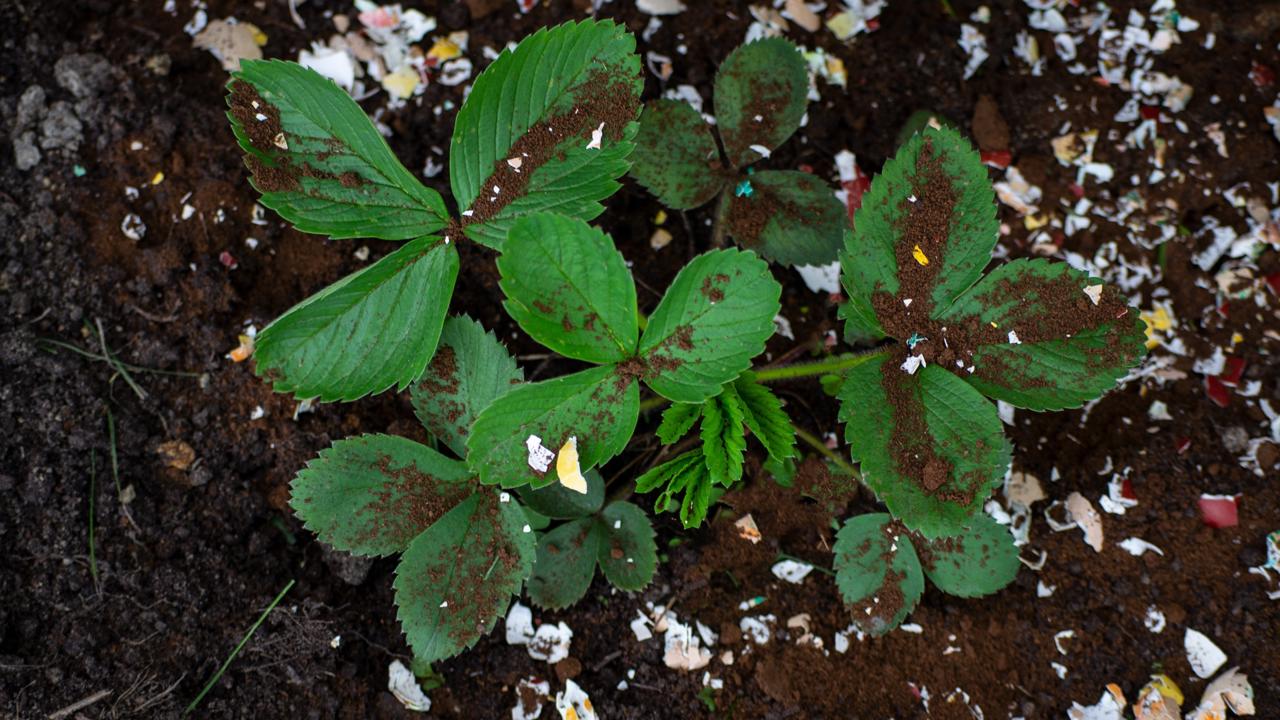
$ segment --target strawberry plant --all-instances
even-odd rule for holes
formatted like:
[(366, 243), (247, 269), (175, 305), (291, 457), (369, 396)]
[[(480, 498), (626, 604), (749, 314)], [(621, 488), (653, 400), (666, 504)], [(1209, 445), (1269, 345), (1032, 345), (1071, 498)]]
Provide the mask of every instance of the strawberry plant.
[(1009, 469), (1011, 448), (991, 398), (1034, 412), (1078, 407), (1112, 387), (1145, 353), (1143, 324), (1122, 293), (1067, 265), (1042, 259), (1014, 260), (983, 275), (998, 237), (994, 195), (978, 155), (955, 130), (928, 128), (910, 138), (873, 181), (847, 237), (841, 263), (848, 302), (842, 307), (848, 337), (882, 344), (846, 372), (838, 392), (848, 442), (864, 482), (888, 508), (889, 514), (854, 517), (841, 530), (835, 547), (837, 582), (857, 621), (867, 632), (882, 633), (897, 626), (920, 598), (925, 574), (945, 592), (967, 596), (991, 593), (1013, 580), (1018, 565), (1011, 537), (979, 510)]
[(396, 386), (402, 390), (421, 376), (436, 347), (458, 272), (456, 243), (467, 240), (500, 250), (511, 226), (521, 217), (548, 209), (585, 219), (595, 218), (629, 166), (642, 85), (634, 37), (612, 22), (583, 21), (540, 30), (497, 58), (478, 78), (458, 114), (450, 147), (449, 182), (459, 213), (452, 216), (440, 194), (424, 186), (398, 160), (360, 107), (333, 82), (297, 64), (279, 61), (245, 61), (229, 83), (228, 116), (262, 202), (300, 230), (336, 239), (367, 238), (404, 242), (399, 249), (302, 301), (264, 329), (256, 340), (256, 369), (279, 391), (324, 401), (349, 401)]
[(835, 260), (847, 222), (845, 209), (824, 181), (809, 173), (786, 170), (755, 170), (754, 165), (765, 159), (794, 134), (805, 116), (809, 83), (805, 60), (794, 45), (778, 37), (745, 44), (732, 52), (719, 67), (714, 84), (715, 131), (692, 106), (679, 100), (659, 99), (645, 105), (630, 174), (670, 209), (694, 209), (718, 197), (713, 242), (720, 245), (725, 234), (770, 260), (789, 265), (822, 265)]

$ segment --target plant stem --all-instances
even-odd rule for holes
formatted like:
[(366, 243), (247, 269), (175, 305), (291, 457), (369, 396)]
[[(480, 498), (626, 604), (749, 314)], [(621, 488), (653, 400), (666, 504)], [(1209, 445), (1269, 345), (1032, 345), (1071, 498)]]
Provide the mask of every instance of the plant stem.
[(846, 357), (839, 357), (806, 363), (801, 363), (778, 367), (767, 367), (754, 371), (756, 380), (763, 383), (837, 373), (857, 366), (873, 358), (875, 353), (868, 353)]
[(711, 245), (715, 248), (726, 246), (727, 226), (727, 221), (732, 199), (733, 183), (727, 183), (719, 196), (714, 217)]
[(659, 408), (669, 403), (667, 399), (661, 396), (656, 395), (642, 401), (640, 404), (640, 412), (643, 413)]
[(88, 545), (91, 576), (96, 590), (100, 587), (98, 567), (96, 559), (96, 545), (95, 541), (96, 523), (96, 448), (91, 450), (91, 470), (89, 504), (88, 533)]
[(820, 439), (799, 427), (793, 427), (796, 436), (821, 454), (839, 468), (861, 482), (860, 472), (846, 460), (831, 449)]

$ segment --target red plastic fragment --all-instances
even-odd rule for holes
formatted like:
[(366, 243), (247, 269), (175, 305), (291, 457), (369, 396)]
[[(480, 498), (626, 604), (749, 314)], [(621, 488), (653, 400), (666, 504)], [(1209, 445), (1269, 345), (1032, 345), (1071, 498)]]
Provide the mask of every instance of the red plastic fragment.
[(1276, 77), (1275, 73), (1269, 66), (1253, 61), (1249, 75), (1251, 80), (1257, 87), (1262, 88), (1268, 87), (1274, 84)]
[(996, 151), (982, 151), (980, 154), (981, 161), (987, 166), (1002, 170), (1008, 168), (1012, 160), (1012, 155), (1010, 150), (998, 150)]
[(219, 256), (219, 260), (222, 265), (229, 269), (234, 269), (238, 266), (238, 262), (230, 252), (223, 250)]
[(1080, 199), (1084, 197), (1085, 191), (1082, 185), (1072, 182), (1068, 186), (1072, 194), (1076, 199)]
[(860, 167), (854, 164), (855, 177), (851, 180), (842, 180), (841, 187), (846, 193), (846, 203), (849, 220), (853, 221), (855, 211), (861, 207), (863, 194), (870, 188), (870, 178), (864, 174)]
[(1185, 453), (1190, 449), (1192, 442), (1191, 437), (1178, 437), (1175, 442), (1175, 449), (1177, 454), (1181, 455)]
[(1133, 489), (1131, 482), (1129, 478), (1123, 478), (1121, 486), (1121, 496), (1127, 500), (1137, 501), (1138, 499)]
[(873, 18), (866, 21), (866, 25), (869, 32), (873, 32), (879, 29), (880, 25), (880, 22), (878, 18)]
[(1160, 107), (1153, 105), (1143, 105), (1140, 109), (1141, 117), (1146, 120), (1157, 120), (1160, 112)]
[(1223, 528), (1234, 527), (1238, 525), (1238, 501), (1241, 495), (1218, 495), (1202, 494), (1198, 500), (1198, 505), (1204, 525), (1214, 528)]
[(1280, 272), (1278, 272), (1265, 276), (1264, 280), (1270, 288), (1272, 292), (1278, 296), (1280, 296)]
[(1233, 387), (1237, 386), (1242, 377), (1246, 364), (1243, 358), (1235, 356), (1227, 356), (1225, 360), (1224, 371), (1218, 375), (1218, 379), (1225, 385)]
[(1225, 301), (1216, 308), (1217, 312), (1224, 318), (1229, 318), (1229, 301)]
[(1217, 405), (1224, 408), (1229, 406), (1231, 394), (1228, 388), (1218, 376), (1207, 376), (1205, 379), (1205, 386), (1206, 392), (1211, 400)]

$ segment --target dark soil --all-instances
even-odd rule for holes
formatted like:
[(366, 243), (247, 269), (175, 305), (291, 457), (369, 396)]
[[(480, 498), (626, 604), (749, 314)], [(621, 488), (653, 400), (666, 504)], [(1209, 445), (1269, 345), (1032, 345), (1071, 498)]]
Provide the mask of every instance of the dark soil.
[[(293, 420), (296, 404), (226, 357), (249, 321), (260, 327), (297, 301), (363, 264), (354, 254), (364, 244), (379, 258), (392, 243), (324, 240), (293, 231), (272, 214), (255, 224), (253, 191), (224, 114), (226, 73), (180, 29), (193, 12), (185, 0), (171, 16), (160, 1), (0, 2), (0, 110), (7, 131), (29, 123), (18, 100), (35, 84), (47, 95), (46, 136), (81, 124), (83, 140), (52, 144), (32, 171), (0, 162), (0, 640), (0, 717), (39, 718), (107, 691), (70, 718), (178, 717), (281, 588), (297, 582), (195, 712), (201, 717), (411, 717), (386, 689), (388, 663), (410, 658), (392, 604), (393, 560), (362, 563), (326, 552), (290, 513), (288, 484), (294, 473), (337, 437), (381, 431), (427, 440), (405, 393), (319, 407)], [(1088, 258), (1115, 240), (1126, 259), (1163, 270), (1129, 291), (1169, 304), (1187, 352), (1157, 376), (1133, 381), (1083, 411), (1014, 416), (1014, 468), (1039, 476), (1052, 500), (1077, 490), (1096, 502), (1116, 472), (1128, 478), (1140, 503), (1122, 516), (1103, 514), (1108, 544), (1098, 555), (1074, 532), (1052, 533), (1036, 506), (1026, 558), (1047, 552), (1047, 562), (992, 598), (961, 601), (930, 588), (909, 621), (922, 626), (833, 651), (832, 634), (850, 624), (830, 577), (817, 571), (796, 587), (769, 573), (781, 551), (829, 568), (832, 520), (878, 508), (869, 492), (846, 489), (811, 462), (796, 481), (807, 493), (779, 489), (750, 461), (748, 484), (706, 529), (684, 533), (669, 516), (657, 521), (664, 562), (652, 587), (637, 597), (611, 593), (601, 580), (579, 607), (535, 617), (571, 625), (577, 678), (605, 719), (699, 717), (770, 718), (972, 718), (965, 699), (988, 717), (1061, 718), (1074, 700), (1091, 705), (1113, 681), (1133, 697), (1152, 672), (1169, 673), (1195, 704), (1205, 683), (1192, 674), (1182, 648), (1183, 631), (1193, 627), (1214, 639), (1254, 683), (1260, 718), (1280, 715), (1280, 603), (1266, 597), (1275, 587), (1247, 569), (1266, 562), (1264, 536), (1280, 527), (1275, 445), (1259, 446), (1260, 474), (1241, 465), (1242, 441), (1267, 435), (1262, 399), (1280, 407), (1280, 300), (1260, 279), (1280, 272), (1275, 246), (1258, 256), (1248, 295), (1218, 295), (1214, 276), (1192, 262), (1209, 245), (1205, 217), (1246, 229), (1223, 190), (1240, 186), (1272, 208), (1280, 149), (1261, 115), (1278, 91), (1255, 66), (1279, 68), (1280, 4), (1183, 1), (1178, 8), (1203, 25), (1154, 63), (1195, 87), (1184, 136), (1160, 121), (1185, 182), (1167, 181), (1148, 192), (1146, 210), (1187, 231), (1156, 249), (1129, 243), (1121, 224), (1102, 222), (1053, 244)], [(966, 82), (958, 27), (978, 4), (893, 1), (874, 32), (842, 47), (826, 30), (789, 36), (840, 55), (849, 71), (849, 92), (822, 84), (807, 125), (760, 167), (808, 168), (834, 183), (833, 155), (847, 146), (871, 173), (893, 152), (899, 127), (915, 109), (931, 108), (994, 146), (1005, 133), (1016, 166), (1045, 192), (1042, 209), (1074, 201), (1075, 169), (1058, 166), (1049, 144), (1065, 127), (1102, 129), (1095, 157), (1115, 165), (1115, 181), (1088, 184), (1089, 197), (1118, 199), (1151, 170), (1148, 154), (1117, 150), (1131, 126), (1110, 121), (1128, 95), (1051, 62), (1037, 78), (1011, 52), (1029, 10), (1014, 0), (991, 1), (987, 62)], [(709, 245), (711, 207), (671, 215), (672, 244), (657, 253), (647, 245), (658, 205), (629, 180), (599, 220), (634, 266), (642, 310), (651, 310), (681, 265)], [(431, 693), (439, 717), (506, 718), (522, 678), (563, 674), (504, 642), (500, 628), (472, 650), (437, 667), (446, 684)], [(751, 19), (744, 4), (708, 0), (673, 18), (638, 48), (675, 57), (674, 83), (692, 83), (709, 102), (715, 67), (741, 40)], [(528, 15), (516, 15), (514, 2), (423, 2), (445, 31), (469, 29), (472, 61), (544, 25), (581, 15), (568, 0), (545, 0)], [(722, 632), (710, 671), (725, 687), (704, 693), (702, 675), (664, 667), (660, 640), (638, 643), (627, 626), (645, 599), (663, 603)], [(287, 58), (333, 31), (327, 12), (351, 12), (349, 5), (319, 0), (298, 4), (307, 31), (290, 21), (288, 3), (209, 1), (210, 19), (236, 15), (267, 33), (266, 56)], [(446, 99), (460, 104), (463, 88), (436, 84), (404, 109), (384, 114), (394, 151), (416, 172), (449, 138), (454, 111), (430, 111)], [(543, 353), (503, 315), (491, 252), (461, 243), (463, 268), (452, 310), (473, 315), (521, 354)], [(771, 358), (802, 359), (838, 328), (834, 306), (779, 268), (795, 340), (771, 339)], [(816, 435), (838, 432), (834, 403), (808, 380), (777, 387), (797, 423)], [(1192, 364), (1219, 347), (1244, 360), (1243, 375), (1211, 402)], [(1195, 510), (1200, 493), (1241, 493), (1238, 527), (1210, 529)], [(657, 450), (653, 417), (642, 419), (634, 448), (605, 469), (606, 478), (638, 472)], [(1002, 251), (1015, 258), (1034, 254), (1022, 217), (1002, 204)], [(42, 342), (45, 338), (114, 355), (132, 366), (193, 375), (129, 371), (136, 388), (107, 363)], [(774, 640), (751, 648), (737, 626), (744, 615), (775, 615)], [(536, 355), (522, 361), (531, 380), (561, 374), (573, 365)], [(826, 647), (796, 644), (784, 621), (801, 612)], [(639, 34), (649, 21), (627, 0), (603, 6)], [(1144, 538), (1164, 551), (1134, 558), (1115, 545), (1126, 537)], [(765, 540), (742, 541), (732, 522), (750, 511)], [(129, 212), (148, 224), (138, 242), (120, 232)], [(1168, 617), (1160, 635), (1142, 625), (1153, 604)], [(1214, 122), (1227, 134), (1229, 159), (1204, 134)], [(1148, 10), (1149, 3), (1113, 2), (1113, 16)], [(1150, 420), (1147, 409), (1158, 399), (1173, 421)], [(473, 22), (467, 6), (499, 8)], [(738, 604), (758, 595), (765, 602), (744, 614)], [(426, 182), (447, 195), (447, 172)], [(646, 100), (663, 88), (646, 72)], [(1053, 634), (1074, 629), (1060, 654)], [(1039, 32), (1041, 52), (1053, 55), (1051, 36)]]

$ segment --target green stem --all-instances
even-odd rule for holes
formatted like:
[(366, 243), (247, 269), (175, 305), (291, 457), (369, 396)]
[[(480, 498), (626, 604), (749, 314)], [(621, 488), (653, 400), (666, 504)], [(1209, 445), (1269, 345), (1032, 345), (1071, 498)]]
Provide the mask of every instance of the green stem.
[(186, 709), (184, 716), (189, 715), (200, 703), (205, 696), (216, 684), (234, 660), (238, 654), (252, 637), (260, 626), (294, 585), (296, 580), (291, 579), (259, 617), (217, 671)]
[(664, 397), (655, 395), (642, 401), (640, 404), (640, 412), (645, 413), (661, 407), (671, 402)]
[(874, 358), (875, 353), (868, 353), (847, 357), (836, 357), (808, 363), (801, 363), (778, 367), (767, 367), (754, 371), (756, 381), (761, 382), (770, 382), (837, 373), (857, 366)]
[(775, 561), (775, 563), (780, 560), (786, 559), (810, 565), (814, 570), (835, 578), (836, 573), (830, 569), (812, 563), (804, 559), (785, 552), (779, 552)]
[(847, 473), (852, 477), (861, 481), (860, 472), (851, 464), (828, 447), (821, 439), (798, 427), (794, 427), (795, 436), (810, 446), (843, 471)]
[(718, 248), (726, 246), (727, 222), (735, 185), (731, 182), (726, 184), (719, 196), (713, 222), (713, 233), (711, 243), (713, 248)]

